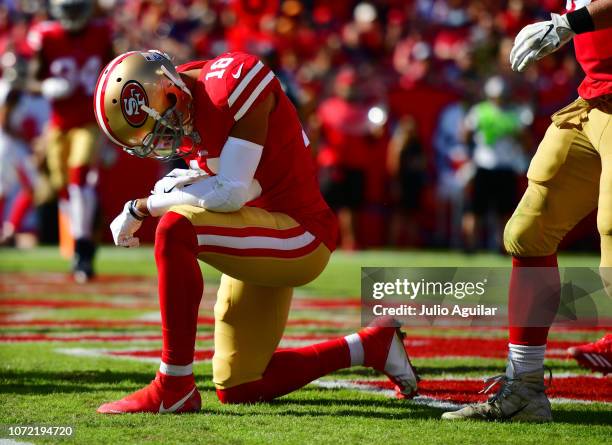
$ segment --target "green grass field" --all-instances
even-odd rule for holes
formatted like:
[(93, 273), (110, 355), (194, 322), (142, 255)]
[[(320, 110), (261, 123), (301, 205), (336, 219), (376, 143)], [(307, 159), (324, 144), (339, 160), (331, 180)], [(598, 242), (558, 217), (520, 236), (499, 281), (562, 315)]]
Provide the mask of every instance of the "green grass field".
[[(553, 399), (555, 423), (545, 425), (462, 423), (447, 423), (439, 420), (442, 409), (428, 399), (409, 401), (393, 399), (385, 391), (363, 390), (347, 385), (334, 388), (335, 382), (377, 382), (385, 380), (366, 368), (344, 370), (270, 403), (242, 406), (222, 405), (217, 401), (211, 381), (211, 364), (205, 359), (195, 366), (197, 382), (203, 398), (203, 410), (198, 414), (105, 416), (94, 413), (100, 403), (118, 398), (149, 383), (157, 367), (154, 356), (147, 361), (109, 355), (108, 351), (136, 350), (153, 351), (160, 349), (159, 326), (150, 322), (156, 315), (155, 272), (151, 248), (130, 249), (102, 248), (96, 265), (100, 276), (111, 276), (93, 286), (73, 286), (63, 274), (68, 268), (68, 262), (60, 258), (55, 248), (41, 248), (27, 251), (0, 250), (0, 426), (0, 438), (7, 438), (8, 425), (73, 425), (75, 437), (63, 439), (66, 443), (105, 444), (157, 443), (162, 444), (208, 443), (213, 444), (434, 444), (544, 443), (609, 444), (612, 434), (612, 402), (592, 402), (584, 393), (577, 400)], [(509, 266), (508, 258), (492, 254), (466, 255), (446, 252), (392, 252), (375, 251), (351, 254), (335, 253), (326, 271), (314, 282), (298, 290), (291, 319), (337, 322), (326, 325), (290, 324), (287, 329), (288, 343), (297, 335), (344, 335), (359, 328), (359, 311), (354, 307), (321, 310), (299, 303), (311, 301), (356, 299), (359, 294), (360, 266)], [(474, 379), (499, 373), (504, 368), (504, 356), (416, 356), (413, 360), (426, 381), (436, 382), (460, 378)], [(469, 337), (505, 342), (503, 330), (476, 332), (412, 329), (408, 335), (437, 339)], [(209, 317), (219, 273), (203, 266), (206, 288), (200, 315)], [(547, 362), (555, 374), (586, 377), (591, 375), (571, 361), (556, 356)], [(602, 336), (602, 331), (553, 332), (553, 341), (589, 341)], [(561, 256), (560, 265), (598, 266), (596, 256)], [(201, 324), (197, 350), (210, 350), (212, 325)], [(610, 378), (596, 377), (591, 398), (601, 391), (611, 396)], [(51, 437), (10, 437), (14, 440), (33, 443), (55, 443), (62, 439)]]

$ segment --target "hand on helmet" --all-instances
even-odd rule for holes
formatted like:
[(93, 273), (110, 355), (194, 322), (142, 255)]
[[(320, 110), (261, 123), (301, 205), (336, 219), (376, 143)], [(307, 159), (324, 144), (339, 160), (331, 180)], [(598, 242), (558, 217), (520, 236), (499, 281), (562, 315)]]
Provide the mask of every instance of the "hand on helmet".
[(522, 72), (532, 63), (554, 52), (573, 38), (575, 34), (571, 28), (568, 20), (566, 16), (552, 13), (550, 21), (538, 22), (524, 27), (515, 38), (514, 45), (511, 51), (510, 58), (510, 62), (513, 70)]
[(139, 246), (139, 238), (133, 236), (136, 231), (141, 227), (144, 216), (140, 217), (132, 206), (132, 201), (125, 202), (125, 204), (122, 212), (111, 222), (110, 227), (115, 245), (128, 248)]

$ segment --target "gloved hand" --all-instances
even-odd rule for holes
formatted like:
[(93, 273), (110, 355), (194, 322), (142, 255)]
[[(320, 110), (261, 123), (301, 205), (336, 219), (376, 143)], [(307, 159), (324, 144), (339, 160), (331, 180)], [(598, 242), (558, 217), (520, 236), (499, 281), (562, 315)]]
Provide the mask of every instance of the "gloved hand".
[(135, 213), (135, 210), (129, 211), (132, 205), (132, 201), (125, 202), (125, 204), (122, 212), (111, 222), (110, 227), (115, 245), (128, 248), (139, 246), (139, 238), (133, 236), (136, 231), (141, 227), (143, 218), (138, 220), (139, 216)]
[(154, 194), (158, 194), (169, 193), (182, 187), (188, 184), (192, 184), (208, 175), (201, 171), (189, 169), (177, 169), (179, 168), (173, 170), (161, 179), (157, 181), (151, 193)]
[(72, 94), (74, 88), (72, 84), (67, 79), (60, 77), (51, 77), (42, 81), (41, 86), (41, 94), (46, 98), (50, 100), (54, 100), (66, 98)]
[(513, 70), (522, 72), (532, 63), (554, 52), (571, 40), (575, 35), (566, 16), (552, 13), (550, 21), (538, 22), (524, 27), (518, 34), (515, 39), (513, 47), (510, 54), (510, 62)]

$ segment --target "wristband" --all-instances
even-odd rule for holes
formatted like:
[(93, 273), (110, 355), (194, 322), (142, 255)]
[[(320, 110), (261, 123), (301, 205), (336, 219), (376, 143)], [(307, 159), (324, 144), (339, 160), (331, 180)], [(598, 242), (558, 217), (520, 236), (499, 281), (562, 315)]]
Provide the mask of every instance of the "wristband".
[(135, 205), (135, 200), (132, 200), (129, 205), (128, 209), (132, 217), (139, 221), (143, 221), (145, 219), (146, 215), (138, 210)]
[(566, 14), (568, 22), (571, 28), (576, 34), (580, 34), (595, 31), (595, 26), (592, 18), (586, 6), (573, 11)]

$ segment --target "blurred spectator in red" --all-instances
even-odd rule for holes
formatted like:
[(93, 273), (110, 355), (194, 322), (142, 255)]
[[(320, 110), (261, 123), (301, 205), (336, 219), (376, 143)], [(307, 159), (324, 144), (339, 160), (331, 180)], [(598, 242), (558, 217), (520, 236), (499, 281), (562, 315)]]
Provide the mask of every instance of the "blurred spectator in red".
[(365, 170), (368, 166), (368, 153), (367, 138), (370, 132), (368, 121), (368, 106), (364, 103), (360, 94), (358, 76), (354, 69), (345, 67), (336, 76), (333, 95), (321, 103), (316, 113), (315, 129), (319, 129), (317, 162), (319, 167), (319, 179), (323, 195), (330, 206), (338, 213), (342, 249), (353, 250), (357, 247), (356, 232), (357, 213), (364, 201), (366, 174)]

